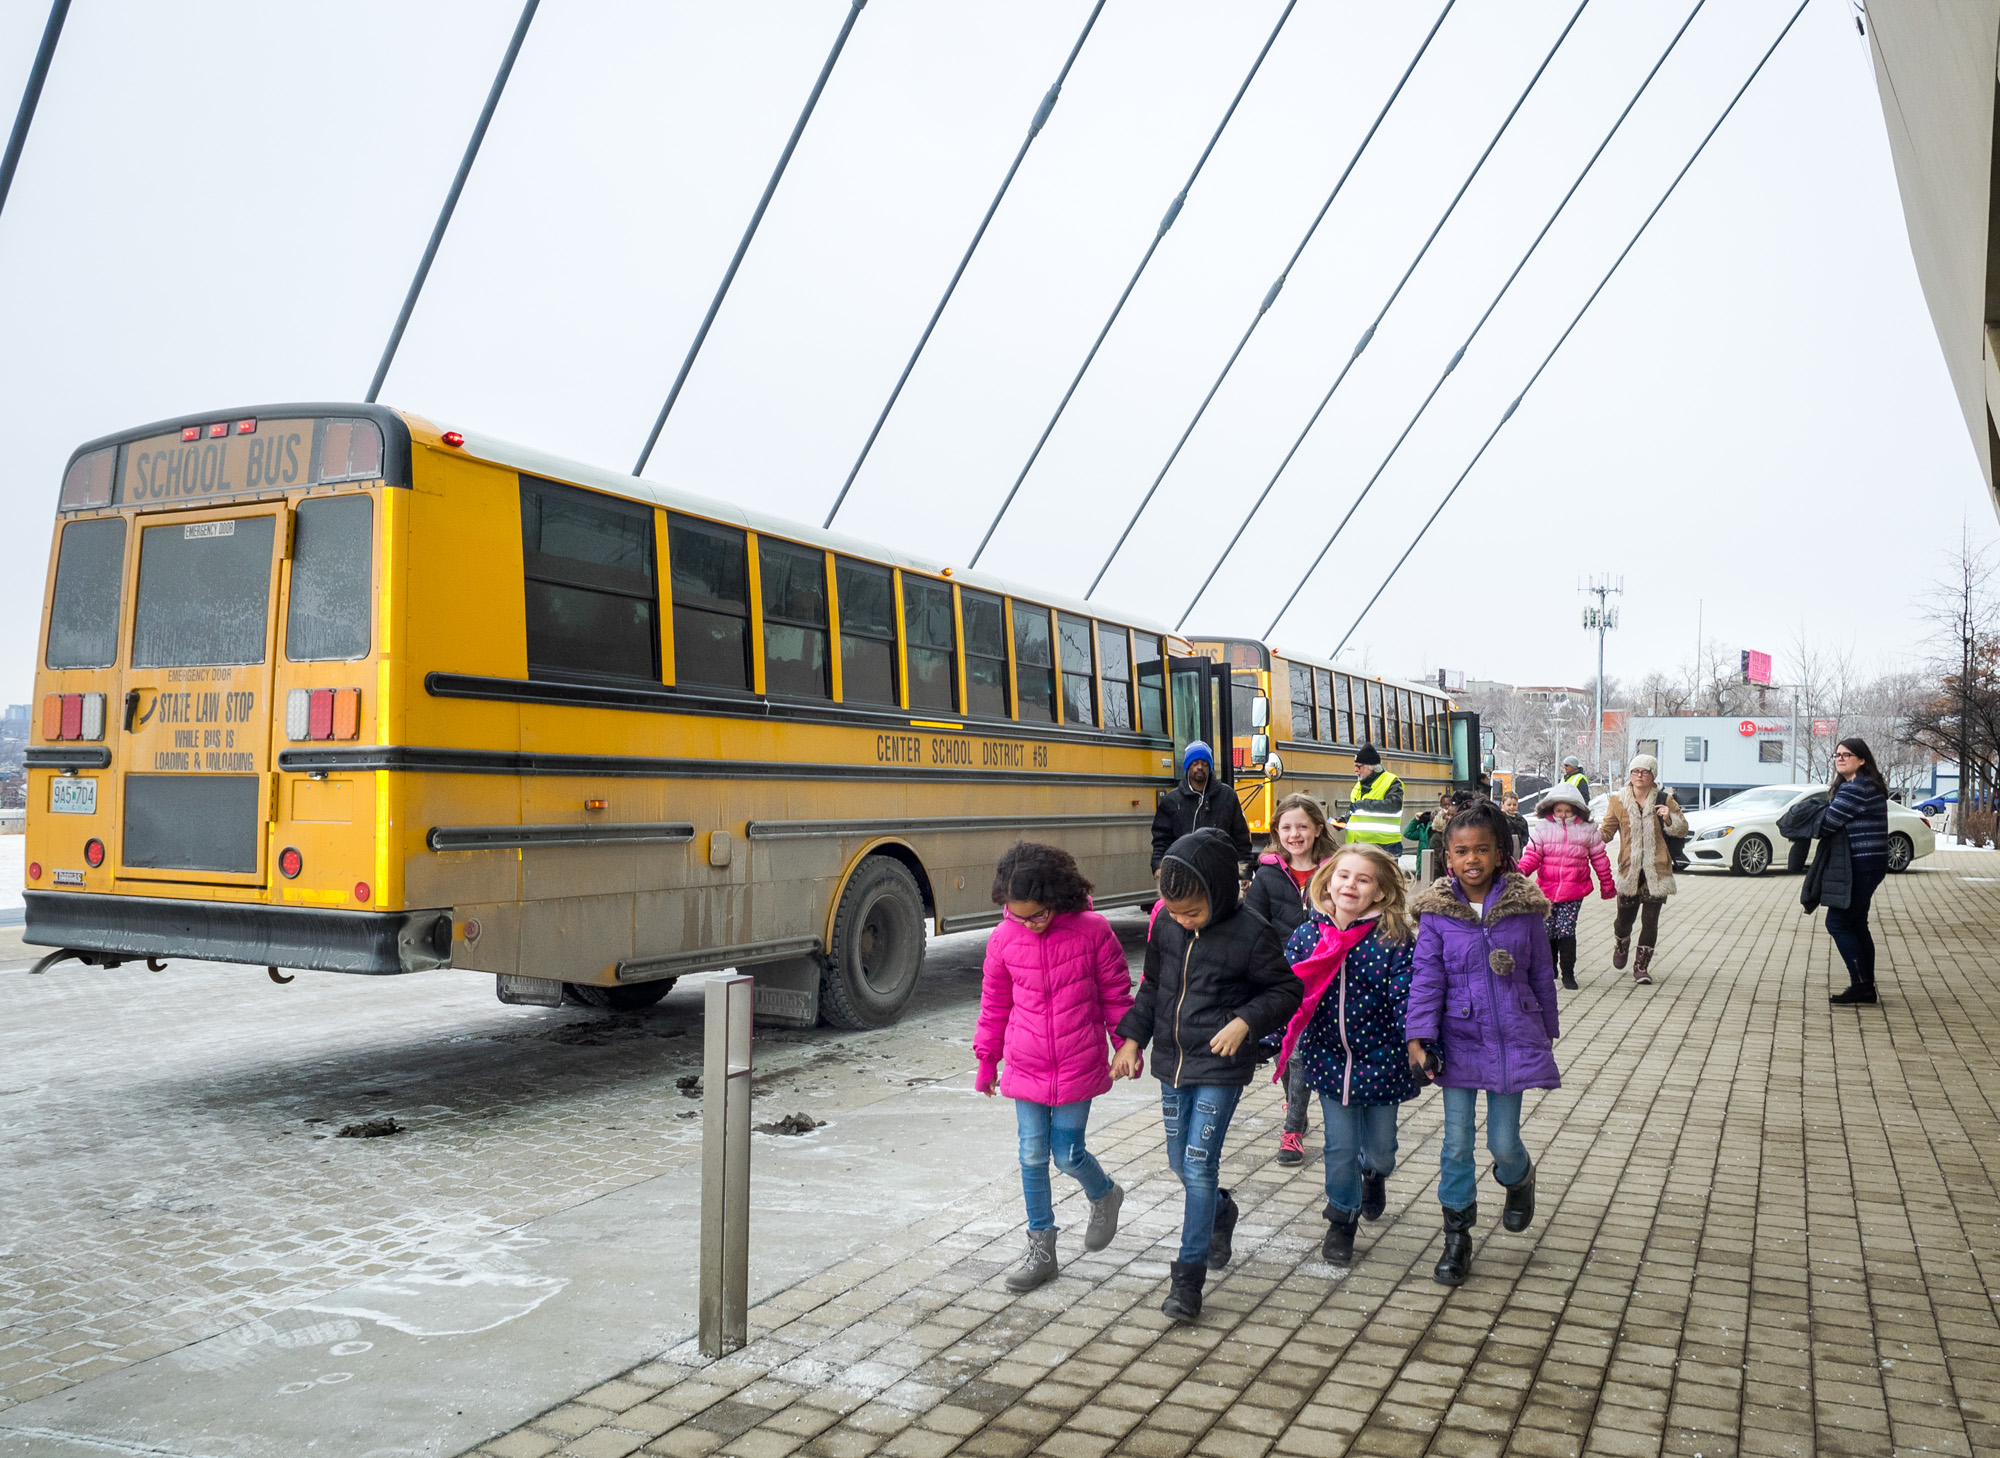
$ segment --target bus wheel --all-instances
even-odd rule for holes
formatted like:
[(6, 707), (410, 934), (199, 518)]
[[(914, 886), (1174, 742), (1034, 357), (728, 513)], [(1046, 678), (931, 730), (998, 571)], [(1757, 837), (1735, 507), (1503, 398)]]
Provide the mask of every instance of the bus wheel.
[(885, 1027), (894, 1021), (912, 994), (925, 956), (924, 907), (917, 883), (907, 868), (889, 856), (870, 856), (855, 873), (845, 889), (835, 917), (831, 957), (821, 976), (821, 1013), (830, 1026), (856, 1030)]
[(667, 978), (640, 983), (615, 986), (601, 986), (581, 984), (565, 984), (567, 999), (582, 1005), (613, 1012), (636, 1012), (654, 1006), (672, 990), (676, 979)]

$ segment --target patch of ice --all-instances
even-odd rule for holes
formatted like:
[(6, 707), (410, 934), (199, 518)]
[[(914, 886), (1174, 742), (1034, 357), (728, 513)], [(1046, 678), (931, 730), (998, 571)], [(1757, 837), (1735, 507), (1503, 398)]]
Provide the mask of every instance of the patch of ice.
[(0, 835), (0, 911), (24, 908), (22, 892), (25, 876), (25, 835)]

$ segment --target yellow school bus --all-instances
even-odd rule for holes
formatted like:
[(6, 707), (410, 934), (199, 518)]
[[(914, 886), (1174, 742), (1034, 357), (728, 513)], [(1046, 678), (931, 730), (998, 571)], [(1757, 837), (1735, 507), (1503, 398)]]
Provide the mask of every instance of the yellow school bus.
[(96, 964), (184, 957), (366, 974), (460, 967), (495, 974), (503, 1001), (645, 1007), (685, 972), (755, 967), (764, 1011), (789, 1021), (876, 1027), (896, 1017), (922, 968), (926, 923), (940, 933), (993, 925), (992, 865), (1016, 839), (1047, 839), (1073, 851), (1106, 908), (1150, 902), (1149, 822), (1189, 740), (1212, 731), (1210, 665), (1160, 626), (371, 405), (274, 405), (155, 423), (80, 447), (65, 472), (48, 572), (28, 773), (26, 941)]
[[(1354, 786), (1353, 755), (1362, 743), (1374, 743), (1385, 766), (1405, 783), (1404, 822), (1435, 806), (1439, 791), (1468, 783), (1472, 776), (1466, 751), (1477, 744), (1476, 726), (1468, 741), (1463, 716), (1435, 687), (1401, 680), (1358, 675), (1326, 661), (1276, 649), (1254, 639), (1194, 637), (1193, 650), (1227, 672), (1231, 701), (1231, 760), (1238, 770), (1238, 794), (1254, 837), (1270, 834), (1275, 806), (1291, 793), (1306, 793), (1323, 803), (1337, 819)], [(1454, 739), (1453, 719), (1461, 724)]]

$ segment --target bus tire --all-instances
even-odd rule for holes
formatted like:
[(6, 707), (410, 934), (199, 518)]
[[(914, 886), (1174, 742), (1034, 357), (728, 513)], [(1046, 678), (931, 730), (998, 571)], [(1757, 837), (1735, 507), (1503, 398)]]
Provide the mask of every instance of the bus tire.
[(566, 999), (585, 1006), (613, 1012), (637, 1012), (656, 1005), (673, 989), (676, 979), (666, 978), (652, 981), (616, 986), (602, 986), (583, 984), (565, 984)]
[(834, 920), (831, 954), (821, 972), (821, 1018), (831, 1027), (855, 1030), (881, 1028), (894, 1022), (913, 993), (925, 957), (924, 904), (917, 882), (905, 865), (887, 855), (869, 856), (854, 873), (843, 892)]

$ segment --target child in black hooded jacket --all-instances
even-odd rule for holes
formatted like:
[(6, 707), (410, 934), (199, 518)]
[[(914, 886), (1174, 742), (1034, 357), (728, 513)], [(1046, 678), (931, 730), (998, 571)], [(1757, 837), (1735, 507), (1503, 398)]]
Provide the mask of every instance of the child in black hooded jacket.
[(1113, 1077), (1137, 1077), (1142, 1049), (1152, 1043), (1155, 1076), (1160, 1079), (1169, 1163), (1186, 1188), (1182, 1242), (1163, 1312), (1179, 1322), (1199, 1316), (1207, 1268), (1229, 1263), (1236, 1208), (1217, 1180), (1223, 1143), (1238, 1100), (1256, 1072), (1255, 1041), (1285, 1026), (1302, 1001), (1303, 985), (1284, 958), (1282, 937), (1261, 917), (1240, 905), (1237, 859), (1231, 840), (1215, 829), (1201, 829), (1174, 841), (1159, 864), (1160, 898), (1149, 933), (1144, 971), (1133, 1005), (1115, 1030), (1123, 1043), (1113, 1062)]

